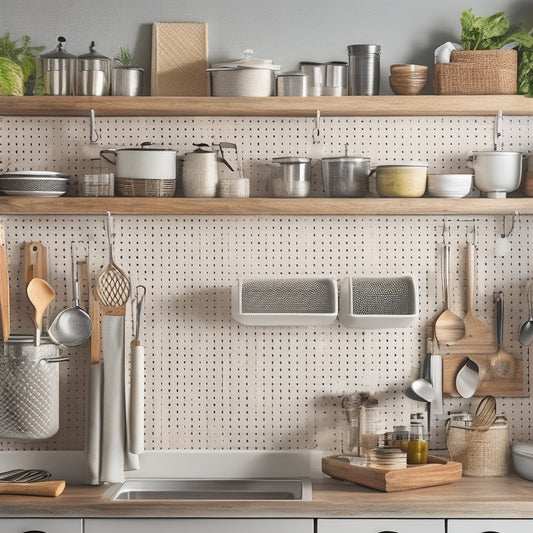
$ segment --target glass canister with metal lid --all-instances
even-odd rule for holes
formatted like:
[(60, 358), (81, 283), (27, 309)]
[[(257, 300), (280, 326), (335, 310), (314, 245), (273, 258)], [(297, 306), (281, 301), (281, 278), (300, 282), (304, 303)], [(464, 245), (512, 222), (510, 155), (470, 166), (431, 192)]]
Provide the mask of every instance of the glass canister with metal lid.
[(77, 61), (78, 65), (77, 78), (77, 95), (100, 96), (109, 95), (110, 85), (111, 59), (98, 53), (95, 49), (95, 42), (92, 40), (88, 53), (78, 56)]
[(53, 50), (40, 56), (39, 61), (40, 68), (43, 78), (45, 94), (49, 95), (62, 96), (75, 95), (76, 56), (67, 52), (65, 44), (67, 40), (61, 36), (58, 39), (58, 46)]

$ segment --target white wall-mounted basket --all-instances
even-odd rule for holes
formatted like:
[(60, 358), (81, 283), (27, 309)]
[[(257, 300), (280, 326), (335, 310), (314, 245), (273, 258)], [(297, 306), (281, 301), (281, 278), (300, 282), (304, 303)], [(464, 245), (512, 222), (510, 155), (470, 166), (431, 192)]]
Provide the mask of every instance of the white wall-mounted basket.
[(268, 279), (240, 280), (232, 289), (232, 318), (243, 325), (264, 326), (288, 326), (329, 325), (336, 320), (338, 313), (338, 298), (337, 281), (330, 278), (288, 278), (284, 279)]
[(398, 328), (412, 326), (417, 319), (419, 310), (417, 282), (412, 276), (399, 276), (397, 277), (350, 277), (343, 279), (341, 286), (339, 318), (343, 325), (350, 328), (364, 328), (373, 329)]

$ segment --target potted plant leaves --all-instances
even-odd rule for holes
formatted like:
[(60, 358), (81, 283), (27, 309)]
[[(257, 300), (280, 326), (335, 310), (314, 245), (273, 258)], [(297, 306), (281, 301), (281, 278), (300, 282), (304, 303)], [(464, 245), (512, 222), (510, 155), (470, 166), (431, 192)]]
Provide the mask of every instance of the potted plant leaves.
[(120, 47), (119, 53), (114, 57), (115, 63), (111, 75), (111, 95), (116, 96), (138, 96), (142, 95), (143, 89), (143, 74), (144, 70), (135, 63), (129, 50), (127, 47)]
[(37, 83), (37, 55), (44, 47), (30, 45), (31, 38), (27, 35), (16, 40), (12, 40), (10, 34), (6, 33), (3, 37), (0, 37), (0, 95), (16, 95), (21, 96), (25, 94), (42, 93), (42, 83)]

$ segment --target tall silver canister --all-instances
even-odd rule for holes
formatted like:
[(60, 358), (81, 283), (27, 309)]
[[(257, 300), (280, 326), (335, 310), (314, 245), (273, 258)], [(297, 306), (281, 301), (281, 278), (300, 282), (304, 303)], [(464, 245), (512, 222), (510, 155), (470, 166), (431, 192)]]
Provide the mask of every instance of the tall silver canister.
[(44, 82), (45, 94), (57, 96), (66, 96), (75, 94), (76, 56), (67, 52), (65, 45), (66, 39), (60, 35), (56, 49), (41, 55), (39, 59), (39, 63)]
[(77, 95), (98, 96), (109, 95), (110, 85), (111, 59), (100, 54), (95, 49), (95, 42), (92, 41), (89, 48), (89, 52), (78, 56), (77, 61), (78, 65), (77, 80)]
[(380, 62), (381, 46), (372, 44), (359, 44), (348, 46), (349, 61), (348, 66), (348, 95), (378, 95), (380, 90)]

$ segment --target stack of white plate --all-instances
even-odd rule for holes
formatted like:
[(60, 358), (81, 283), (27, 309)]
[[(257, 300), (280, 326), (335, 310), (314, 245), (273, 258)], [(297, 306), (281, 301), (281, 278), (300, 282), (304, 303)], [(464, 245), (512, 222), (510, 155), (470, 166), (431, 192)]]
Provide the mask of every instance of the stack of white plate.
[(369, 452), (369, 466), (374, 468), (395, 469), (407, 468), (407, 454), (399, 448), (390, 448), (384, 447), (382, 448), (375, 448)]
[(63, 195), (68, 191), (69, 183), (69, 176), (62, 173), (41, 171), (13, 171), (0, 174), (0, 194), (10, 196), (54, 197), (58, 197)]

